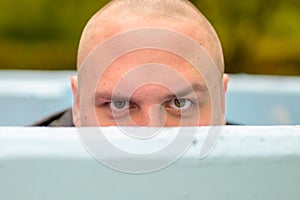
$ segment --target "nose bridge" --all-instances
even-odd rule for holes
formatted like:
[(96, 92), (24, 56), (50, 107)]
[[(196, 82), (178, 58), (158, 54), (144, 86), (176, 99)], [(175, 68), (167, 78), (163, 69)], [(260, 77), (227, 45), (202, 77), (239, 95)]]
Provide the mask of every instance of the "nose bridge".
[(136, 116), (135, 123), (139, 126), (148, 126), (159, 127), (164, 126), (166, 118), (164, 109), (163, 109), (162, 105), (158, 104), (152, 104), (148, 105), (145, 105), (142, 107), (140, 112), (138, 116)]

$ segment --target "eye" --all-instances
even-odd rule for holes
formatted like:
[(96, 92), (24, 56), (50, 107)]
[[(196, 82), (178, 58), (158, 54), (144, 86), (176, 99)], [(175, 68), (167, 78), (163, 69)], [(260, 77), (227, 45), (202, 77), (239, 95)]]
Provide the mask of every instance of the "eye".
[(176, 99), (172, 100), (169, 104), (170, 107), (176, 109), (184, 110), (190, 107), (192, 103), (190, 100), (184, 99)]
[(110, 106), (112, 110), (117, 111), (121, 111), (129, 109), (129, 103), (130, 102), (121, 100), (117, 100), (115, 101), (113, 100), (110, 102)]

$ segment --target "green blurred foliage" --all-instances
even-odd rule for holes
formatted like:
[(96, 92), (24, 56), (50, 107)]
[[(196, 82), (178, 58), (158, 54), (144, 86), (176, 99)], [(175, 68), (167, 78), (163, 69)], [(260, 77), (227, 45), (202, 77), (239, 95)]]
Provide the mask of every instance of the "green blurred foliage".
[(210, 0), (193, 1), (210, 20), (218, 32), (223, 45), (226, 62), (226, 67), (228, 72), (236, 72), (270, 74), (300, 75), (300, 1), (296, 0), (288, 0), (284, 1), (278, 0), (253, 0), (249, 1), (227, 0), (210, 1)]
[[(218, 32), (224, 49), (226, 65), (226, 71), (232, 73), (252, 73), (267, 74), (300, 75), (300, 0), (253, 0), (249, 1), (227, 0), (194, 0), (193, 3), (206, 15)], [(23, 0), (1, 0), (0, 5), (0, 68), (5, 69), (75, 69), (77, 47), (82, 29), (89, 18), (102, 6), (109, 1), (93, 0)]]
[(75, 69), (77, 48), (81, 32), (85, 24), (94, 13), (108, 1), (88, 0), (25, 0), (0, 0), (0, 68), (11, 69)]

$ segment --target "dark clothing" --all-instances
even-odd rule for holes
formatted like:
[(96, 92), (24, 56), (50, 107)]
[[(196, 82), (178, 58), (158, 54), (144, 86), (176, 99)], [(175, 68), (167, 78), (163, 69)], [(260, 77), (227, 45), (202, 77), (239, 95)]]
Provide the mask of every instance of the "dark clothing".
[(72, 114), (72, 109), (69, 109), (52, 115), (32, 125), (35, 126), (41, 126), (58, 127), (72, 127), (74, 126)]
[[(72, 127), (74, 126), (72, 114), (72, 109), (69, 109), (52, 115), (32, 125), (35, 126), (41, 126), (58, 127)], [(227, 121), (226, 125), (238, 125), (236, 124), (228, 123)]]

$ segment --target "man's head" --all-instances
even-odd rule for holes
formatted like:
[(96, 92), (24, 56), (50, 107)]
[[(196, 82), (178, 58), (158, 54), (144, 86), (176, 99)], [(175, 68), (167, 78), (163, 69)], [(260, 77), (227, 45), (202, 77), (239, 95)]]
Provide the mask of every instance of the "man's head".
[[(213, 28), (204, 16), (190, 3), (184, 0), (113, 0), (93, 16), (87, 24), (83, 32), (80, 42), (77, 61), (78, 77), (72, 77), (72, 86), (74, 98), (73, 111), (74, 122), (76, 126), (110, 126), (114, 125), (131, 126), (135, 125), (142, 126), (189, 126), (219, 124), (224, 124), (224, 95), (229, 77), (223, 75), (224, 63), (221, 45)], [(213, 115), (219, 115), (218, 120), (211, 123)], [(106, 61), (109, 56), (114, 59)], [(138, 46), (145, 44), (144, 49)], [(126, 51), (127, 47), (131, 51)]]

